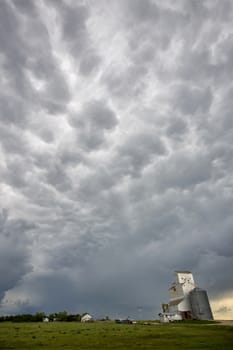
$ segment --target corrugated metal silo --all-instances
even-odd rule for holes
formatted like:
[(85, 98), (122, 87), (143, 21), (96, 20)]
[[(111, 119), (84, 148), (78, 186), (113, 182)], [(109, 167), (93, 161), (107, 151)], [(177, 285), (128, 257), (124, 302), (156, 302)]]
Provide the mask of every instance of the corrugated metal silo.
[(205, 320), (213, 320), (213, 317), (209, 302), (208, 296), (206, 291), (200, 288), (194, 288), (190, 293), (190, 302), (192, 310), (193, 317), (194, 319)]

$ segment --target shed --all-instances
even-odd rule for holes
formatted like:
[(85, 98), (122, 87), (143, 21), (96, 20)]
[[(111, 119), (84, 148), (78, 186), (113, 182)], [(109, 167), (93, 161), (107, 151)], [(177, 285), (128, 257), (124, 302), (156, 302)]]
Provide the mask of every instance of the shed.
[(94, 321), (93, 317), (89, 314), (85, 314), (81, 319), (81, 322), (93, 322)]

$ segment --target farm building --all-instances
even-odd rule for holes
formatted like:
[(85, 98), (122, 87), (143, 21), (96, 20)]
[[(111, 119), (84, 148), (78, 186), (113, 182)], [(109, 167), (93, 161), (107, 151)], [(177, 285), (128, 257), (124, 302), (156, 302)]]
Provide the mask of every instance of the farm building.
[(94, 321), (93, 317), (89, 314), (85, 314), (81, 319), (81, 322), (93, 322)]
[(173, 320), (177, 319), (178, 314), (182, 320), (183, 319), (213, 320), (213, 317), (208, 298), (207, 292), (203, 289), (197, 288), (192, 273), (189, 271), (175, 271), (175, 280), (169, 289), (169, 293), (170, 299), (167, 304), (162, 304), (163, 313), (159, 314), (161, 322), (167, 322), (167, 319)]

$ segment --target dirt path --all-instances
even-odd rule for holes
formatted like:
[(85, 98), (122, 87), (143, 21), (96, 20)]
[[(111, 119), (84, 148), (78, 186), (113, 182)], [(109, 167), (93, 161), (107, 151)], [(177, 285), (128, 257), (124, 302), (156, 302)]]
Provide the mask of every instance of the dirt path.
[(233, 326), (233, 320), (219, 320), (220, 324), (223, 325), (229, 326)]

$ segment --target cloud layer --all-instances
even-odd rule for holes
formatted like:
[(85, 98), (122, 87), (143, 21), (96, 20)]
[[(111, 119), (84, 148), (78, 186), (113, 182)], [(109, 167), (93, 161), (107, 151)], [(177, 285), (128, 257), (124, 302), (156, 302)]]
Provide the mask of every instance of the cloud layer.
[(160, 310), (160, 304), (167, 300), (167, 290), (175, 269), (191, 269), (199, 285), (207, 289), (211, 300), (223, 299), (217, 310), (233, 310), (229, 304), (224, 305), (224, 296), (232, 293), (233, 236), (232, 231), (233, 180), (232, 173), (233, 136), (232, 101), (233, 10), (231, 1), (164, 1), (156, 0), (84, 1), (64, 0), (54, 1), (2, 0), (0, 6), (0, 85), (0, 196), (2, 211), (0, 219), (0, 248), (2, 313), (33, 311), (55, 312), (65, 309), (71, 312), (89, 311), (97, 315), (125, 316), (154, 318)]

